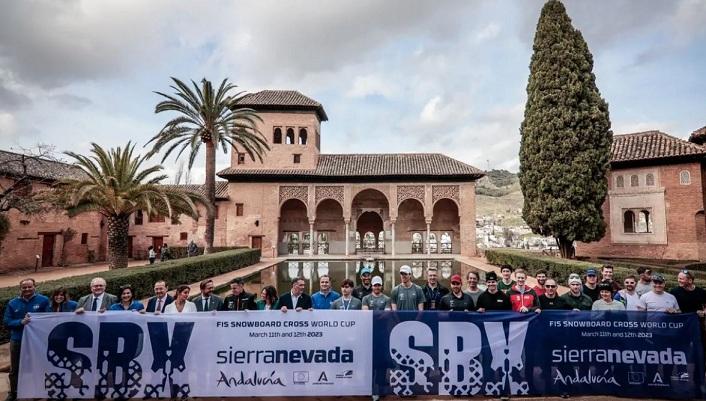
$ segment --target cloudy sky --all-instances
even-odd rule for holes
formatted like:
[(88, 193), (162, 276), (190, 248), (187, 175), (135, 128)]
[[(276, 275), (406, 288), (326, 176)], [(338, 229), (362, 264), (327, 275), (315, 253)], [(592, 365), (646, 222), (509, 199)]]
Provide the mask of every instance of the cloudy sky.
[[(323, 103), (330, 120), (322, 126), (322, 150), (326, 153), (373, 152), (441, 152), (481, 168), (518, 169), (519, 127), (523, 114), (532, 41), (542, 1), (287, 0), (225, 1), (26, 1), (0, 0), (0, 149), (30, 147), (40, 142), (55, 145), (57, 150), (87, 151), (92, 140), (106, 147), (122, 145), (131, 139), (142, 146), (169, 117), (153, 113), (159, 98), (152, 91), (169, 91), (170, 77), (219, 81), (225, 76), (248, 92), (264, 89), (295, 89)], [(598, 87), (609, 104), (614, 133), (659, 129), (683, 139), (706, 122), (706, 0), (565, 1), (575, 27), (580, 28), (593, 54)], [(196, 182), (203, 179), (201, 160), (192, 173)], [(219, 154), (218, 168), (227, 166), (229, 158)], [(166, 168), (173, 173), (176, 164), (170, 159)]]

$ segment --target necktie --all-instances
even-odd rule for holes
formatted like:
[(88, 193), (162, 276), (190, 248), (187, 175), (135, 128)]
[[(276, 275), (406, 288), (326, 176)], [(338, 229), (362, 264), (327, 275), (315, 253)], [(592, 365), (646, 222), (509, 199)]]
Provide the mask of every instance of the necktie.
[(92, 305), (92, 311), (97, 311), (98, 309), (98, 297), (94, 297)]
[(203, 310), (205, 311), (209, 311), (209, 298), (204, 298), (203, 306)]
[(162, 312), (162, 299), (158, 299), (157, 306), (155, 311), (157, 311)]

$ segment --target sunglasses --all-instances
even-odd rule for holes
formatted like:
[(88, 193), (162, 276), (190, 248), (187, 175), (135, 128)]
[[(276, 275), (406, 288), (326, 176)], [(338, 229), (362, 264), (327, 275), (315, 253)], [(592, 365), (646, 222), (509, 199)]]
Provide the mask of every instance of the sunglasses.
[(400, 275), (405, 275), (405, 276), (410, 274), (408, 273), (400, 272)]
[(452, 285), (461, 285), (461, 283), (459, 282), (451, 282)]
[(548, 288), (557, 288), (557, 286), (555, 285), (546, 285), (543, 287)]

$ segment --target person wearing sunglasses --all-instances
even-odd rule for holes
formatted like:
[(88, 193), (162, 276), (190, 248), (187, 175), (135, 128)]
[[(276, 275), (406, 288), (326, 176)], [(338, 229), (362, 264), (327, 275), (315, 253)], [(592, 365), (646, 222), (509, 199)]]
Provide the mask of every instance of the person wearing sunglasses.
[(639, 303), (639, 296), (636, 291), (636, 287), (637, 279), (634, 275), (630, 275), (624, 278), (624, 282), (625, 288), (620, 290), (615, 294), (614, 299), (617, 301), (622, 303), (627, 311), (637, 311)]
[(671, 290), (670, 292), (677, 300), (680, 310), (684, 313), (697, 313), (700, 317), (704, 317), (704, 309), (706, 306), (706, 290), (694, 284), (694, 277), (693, 273), (685, 269), (678, 273), (678, 280), (679, 286)]
[(547, 279), (544, 285), (544, 293), (539, 296), (539, 302), (541, 310), (564, 310), (568, 308), (563, 298), (559, 297), (557, 292), (558, 286), (555, 280), (550, 278), (551, 279)]
[(638, 296), (641, 296), (646, 293), (652, 291), (653, 287), (652, 278), (652, 270), (643, 266), (641, 266), (636, 269), (637, 274), (639, 275), (639, 279), (636, 285), (636, 289), (635, 290)]

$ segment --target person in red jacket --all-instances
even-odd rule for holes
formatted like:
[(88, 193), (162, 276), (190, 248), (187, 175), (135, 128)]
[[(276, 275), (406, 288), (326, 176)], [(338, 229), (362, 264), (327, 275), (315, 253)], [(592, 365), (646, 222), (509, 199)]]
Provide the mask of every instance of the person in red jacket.
[(515, 273), (516, 284), (508, 293), (512, 306), (513, 311), (524, 313), (532, 311), (539, 311), (539, 301), (538, 296), (534, 290), (525, 285), (526, 277), (526, 273), (522, 270), (518, 269)]

